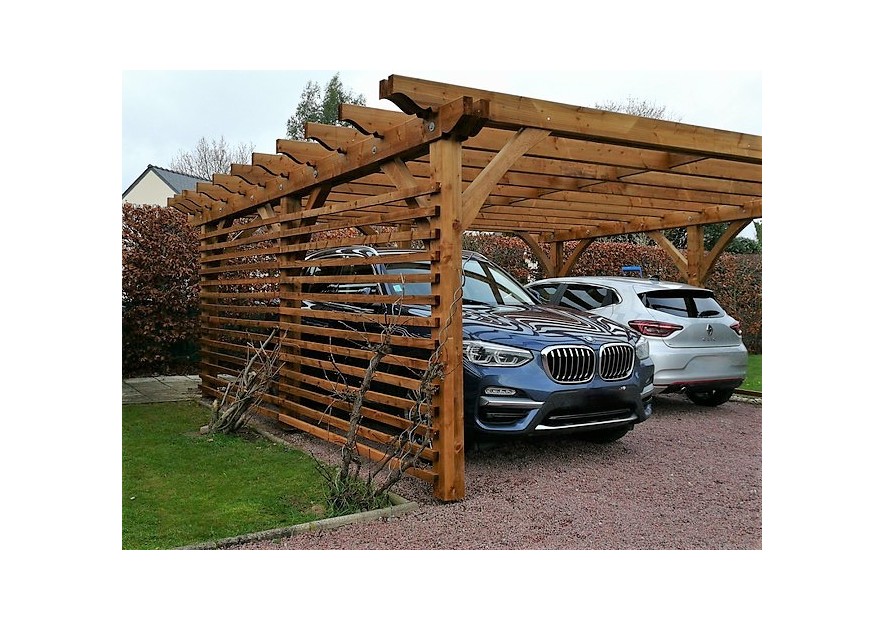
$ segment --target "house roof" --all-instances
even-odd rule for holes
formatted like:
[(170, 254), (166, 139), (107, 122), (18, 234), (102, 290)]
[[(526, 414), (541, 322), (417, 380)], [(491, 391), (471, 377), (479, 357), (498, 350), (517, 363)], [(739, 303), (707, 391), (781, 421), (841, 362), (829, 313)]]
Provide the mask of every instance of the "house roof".
[(123, 192), (123, 196), (130, 192), (148, 173), (152, 171), (177, 194), (185, 190), (194, 190), (196, 186), (197, 182), (204, 182), (209, 180), (204, 178), (177, 172), (153, 165), (148, 165), (144, 172)]

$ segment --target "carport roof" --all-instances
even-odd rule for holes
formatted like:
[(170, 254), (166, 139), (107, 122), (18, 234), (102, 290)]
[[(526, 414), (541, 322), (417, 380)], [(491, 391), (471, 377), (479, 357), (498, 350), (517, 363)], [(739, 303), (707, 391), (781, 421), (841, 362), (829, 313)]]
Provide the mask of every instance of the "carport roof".
[[(462, 139), (463, 228), (467, 230), (528, 233), (541, 242), (589, 238), (757, 218), (761, 217), (762, 161), (760, 136), (642, 117), (394, 75), (380, 82), (380, 96), (396, 104), (402, 112), (342, 104), (338, 115), (356, 128), (308, 123), (306, 134), (311, 142), (278, 140), (276, 155), (254, 153), (252, 165), (232, 165), (230, 175), (215, 175), (212, 183), (199, 183), (194, 191), (184, 191), (170, 199), (168, 204), (192, 215), (195, 223), (211, 221), (274, 202), (285, 196), (304, 196), (320, 184), (333, 186), (325, 204), (360, 202), (427, 182), (430, 177), (429, 143), (453, 134)], [(369, 211), (381, 213), (397, 206), (388, 202), (385, 206), (371, 207)]]

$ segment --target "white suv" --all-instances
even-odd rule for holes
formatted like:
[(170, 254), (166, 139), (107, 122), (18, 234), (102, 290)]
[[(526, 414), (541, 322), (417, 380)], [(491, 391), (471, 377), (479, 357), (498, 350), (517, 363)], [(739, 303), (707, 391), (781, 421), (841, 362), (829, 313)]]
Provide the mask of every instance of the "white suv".
[(748, 354), (741, 338), (740, 324), (721, 307), (710, 290), (679, 283), (631, 277), (584, 276), (544, 279), (528, 285), (544, 302), (593, 312), (629, 326), (647, 337), (655, 368), (654, 381), (655, 393), (682, 392), (697, 405), (716, 406), (727, 401), (746, 376)]

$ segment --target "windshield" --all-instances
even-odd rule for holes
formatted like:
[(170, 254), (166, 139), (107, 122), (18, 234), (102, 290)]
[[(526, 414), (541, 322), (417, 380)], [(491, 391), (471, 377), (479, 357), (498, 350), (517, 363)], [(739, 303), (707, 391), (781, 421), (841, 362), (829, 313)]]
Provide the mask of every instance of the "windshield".
[[(535, 305), (536, 303), (517, 281), (495, 265), (471, 259), (463, 261), (463, 304), (496, 306), (501, 305)], [(429, 295), (432, 289), (429, 282), (412, 283), (389, 283), (392, 294), (415, 295)], [(400, 263), (388, 265), (385, 271), (389, 274), (413, 274), (428, 273), (429, 263), (414, 263)]]

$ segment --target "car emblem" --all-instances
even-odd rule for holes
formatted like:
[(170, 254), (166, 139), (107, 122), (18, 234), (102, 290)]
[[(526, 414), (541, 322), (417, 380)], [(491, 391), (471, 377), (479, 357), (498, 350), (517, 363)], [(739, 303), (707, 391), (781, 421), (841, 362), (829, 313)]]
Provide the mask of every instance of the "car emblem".
[(582, 339), (589, 344), (592, 344), (593, 342), (593, 337), (588, 335), (582, 335), (581, 338)]
[(711, 324), (706, 325), (706, 337), (703, 338), (704, 341), (715, 341), (715, 338), (713, 336), (713, 328)]

